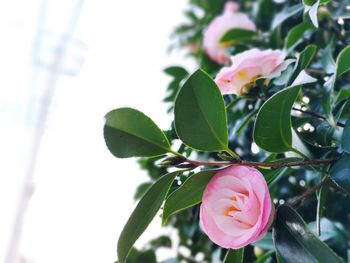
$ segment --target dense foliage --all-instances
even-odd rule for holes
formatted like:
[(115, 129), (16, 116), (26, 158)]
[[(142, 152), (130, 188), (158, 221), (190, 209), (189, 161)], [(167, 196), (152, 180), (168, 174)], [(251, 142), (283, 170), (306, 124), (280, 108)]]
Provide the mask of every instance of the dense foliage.
[[(223, 66), (216, 63), (209, 58), (203, 48), (203, 35), (209, 23), (223, 11), (226, 0), (190, 0), (185, 22), (174, 30), (172, 48), (187, 49), (189, 59), (194, 59), (201, 69), (191, 74), (181, 66), (170, 67), (164, 70), (172, 79), (167, 88), (167, 95), (164, 101), (169, 105), (169, 114), (174, 117), (174, 124), (166, 131), (162, 131), (143, 113), (130, 108), (115, 109), (107, 114), (104, 134), (107, 146), (114, 155), (122, 158), (134, 156), (142, 157), (139, 161), (141, 168), (148, 171), (151, 180), (140, 185), (135, 195), (140, 202), (124, 228), (118, 243), (118, 262), (157, 262), (154, 251), (160, 247), (175, 246), (168, 237), (162, 236), (152, 241), (141, 251), (131, 248), (161, 207), (164, 224), (178, 229), (177, 257), (165, 262), (345, 262), (350, 260), (350, 153), (350, 64), (350, 1), (326, 0), (240, 0), (240, 11), (245, 13), (256, 23), (257, 31), (233, 29), (227, 32), (221, 40), (230, 43), (229, 51), (233, 55), (253, 48), (285, 50), (290, 61), (281, 75), (272, 76), (270, 81), (257, 78), (245, 95), (239, 96), (231, 94), (222, 96), (213, 79)], [(263, 239), (238, 250), (227, 250), (216, 245), (203, 233), (199, 224), (199, 207), (204, 189), (220, 164), (214, 166), (206, 161), (220, 161), (225, 164), (234, 163), (251, 164), (261, 171), (268, 184), (270, 194), (276, 207), (276, 214), (272, 229)], [(190, 162), (195, 159), (200, 162)]]

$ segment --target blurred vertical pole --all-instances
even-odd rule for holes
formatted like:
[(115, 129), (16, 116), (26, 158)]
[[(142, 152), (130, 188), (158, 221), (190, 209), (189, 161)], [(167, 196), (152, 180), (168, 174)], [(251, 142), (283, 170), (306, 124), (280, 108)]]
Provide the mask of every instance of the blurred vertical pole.
[[(60, 39), (56, 49), (53, 50), (54, 54), (49, 64), (47, 65), (48, 69), (47, 79), (45, 83), (45, 88), (40, 102), (37, 119), (35, 119), (34, 136), (30, 152), (28, 165), (20, 194), (12, 232), (8, 245), (5, 263), (16, 263), (20, 261), (19, 254), (20, 242), (24, 220), (34, 188), (34, 179), (36, 163), (38, 157), (43, 136), (46, 128), (49, 110), (55, 93), (57, 82), (64, 69), (64, 59), (66, 55), (66, 51), (68, 46), (72, 40), (74, 33), (84, 2), (83, 0), (76, 0), (73, 10), (64, 10), (68, 12), (71, 11), (71, 15), (69, 22), (65, 31)], [(37, 31), (33, 46), (33, 67), (40, 54), (40, 48), (43, 40), (45, 27), (45, 19), (48, 5), (50, 1), (43, 0), (42, 4), (40, 8), (40, 13), (38, 19)], [(29, 108), (31, 108), (31, 102), (29, 102)], [(34, 68), (34, 75), (36, 71)]]

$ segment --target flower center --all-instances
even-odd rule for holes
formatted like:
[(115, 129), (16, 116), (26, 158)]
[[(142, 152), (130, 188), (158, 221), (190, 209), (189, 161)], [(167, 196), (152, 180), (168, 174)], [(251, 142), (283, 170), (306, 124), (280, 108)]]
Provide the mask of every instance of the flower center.
[(249, 192), (247, 191), (242, 191), (231, 197), (229, 199), (231, 202), (231, 204), (227, 206), (225, 210), (224, 211), (224, 215), (232, 218), (233, 217), (234, 217), (237, 212), (242, 212), (243, 207), (245, 202), (249, 196)]
[(230, 213), (232, 212), (241, 212), (241, 210), (234, 206), (230, 206), (224, 211), (224, 215), (227, 216), (232, 217), (234, 216)]

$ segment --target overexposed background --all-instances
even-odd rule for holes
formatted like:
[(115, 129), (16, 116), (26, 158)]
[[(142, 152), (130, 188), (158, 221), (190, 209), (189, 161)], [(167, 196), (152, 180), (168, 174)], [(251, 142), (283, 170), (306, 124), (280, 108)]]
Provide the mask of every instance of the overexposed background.
[[(170, 56), (165, 53), (170, 43), (169, 36), (175, 26), (184, 20), (182, 13), (187, 4), (186, 0), (169, 1), (159, 0), (148, 1), (138, 0), (131, 1), (109, 0), (13, 0), (0, 2), (0, 27), (1, 33), (0, 70), (0, 262), (11, 263), (40, 263), (113, 262), (116, 258), (116, 246), (119, 233), (135, 205), (133, 197), (137, 185), (147, 180), (147, 174), (139, 169), (134, 159), (116, 159), (108, 151), (104, 143), (102, 131), (104, 121), (103, 117), (109, 110), (125, 105), (140, 109), (148, 115), (162, 128), (167, 129), (172, 118), (166, 114), (166, 105), (162, 102), (169, 79), (161, 72), (164, 67), (174, 64), (186, 65), (193, 70), (181, 54), (175, 53)], [(138, 242), (139, 247), (148, 239), (162, 232), (172, 235), (172, 230), (161, 228), (158, 218)], [(171, 250), (158, 254), (160, 260), (171, 255)]]

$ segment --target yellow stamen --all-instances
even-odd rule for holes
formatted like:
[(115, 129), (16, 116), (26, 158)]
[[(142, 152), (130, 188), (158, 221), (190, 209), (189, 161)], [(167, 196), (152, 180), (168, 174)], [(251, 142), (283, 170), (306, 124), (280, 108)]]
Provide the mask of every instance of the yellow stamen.
[(229, 213), (232, 212), (238, 212), (242, 211), (234, 206), (232, 206), (228, 207), (224, 212), (225, 217), (226, 216), (230, 216)]
[(232, 197), (229, 199), (235, 202), (237, 201), (237, 198), (234, 196), (235, 197)]

